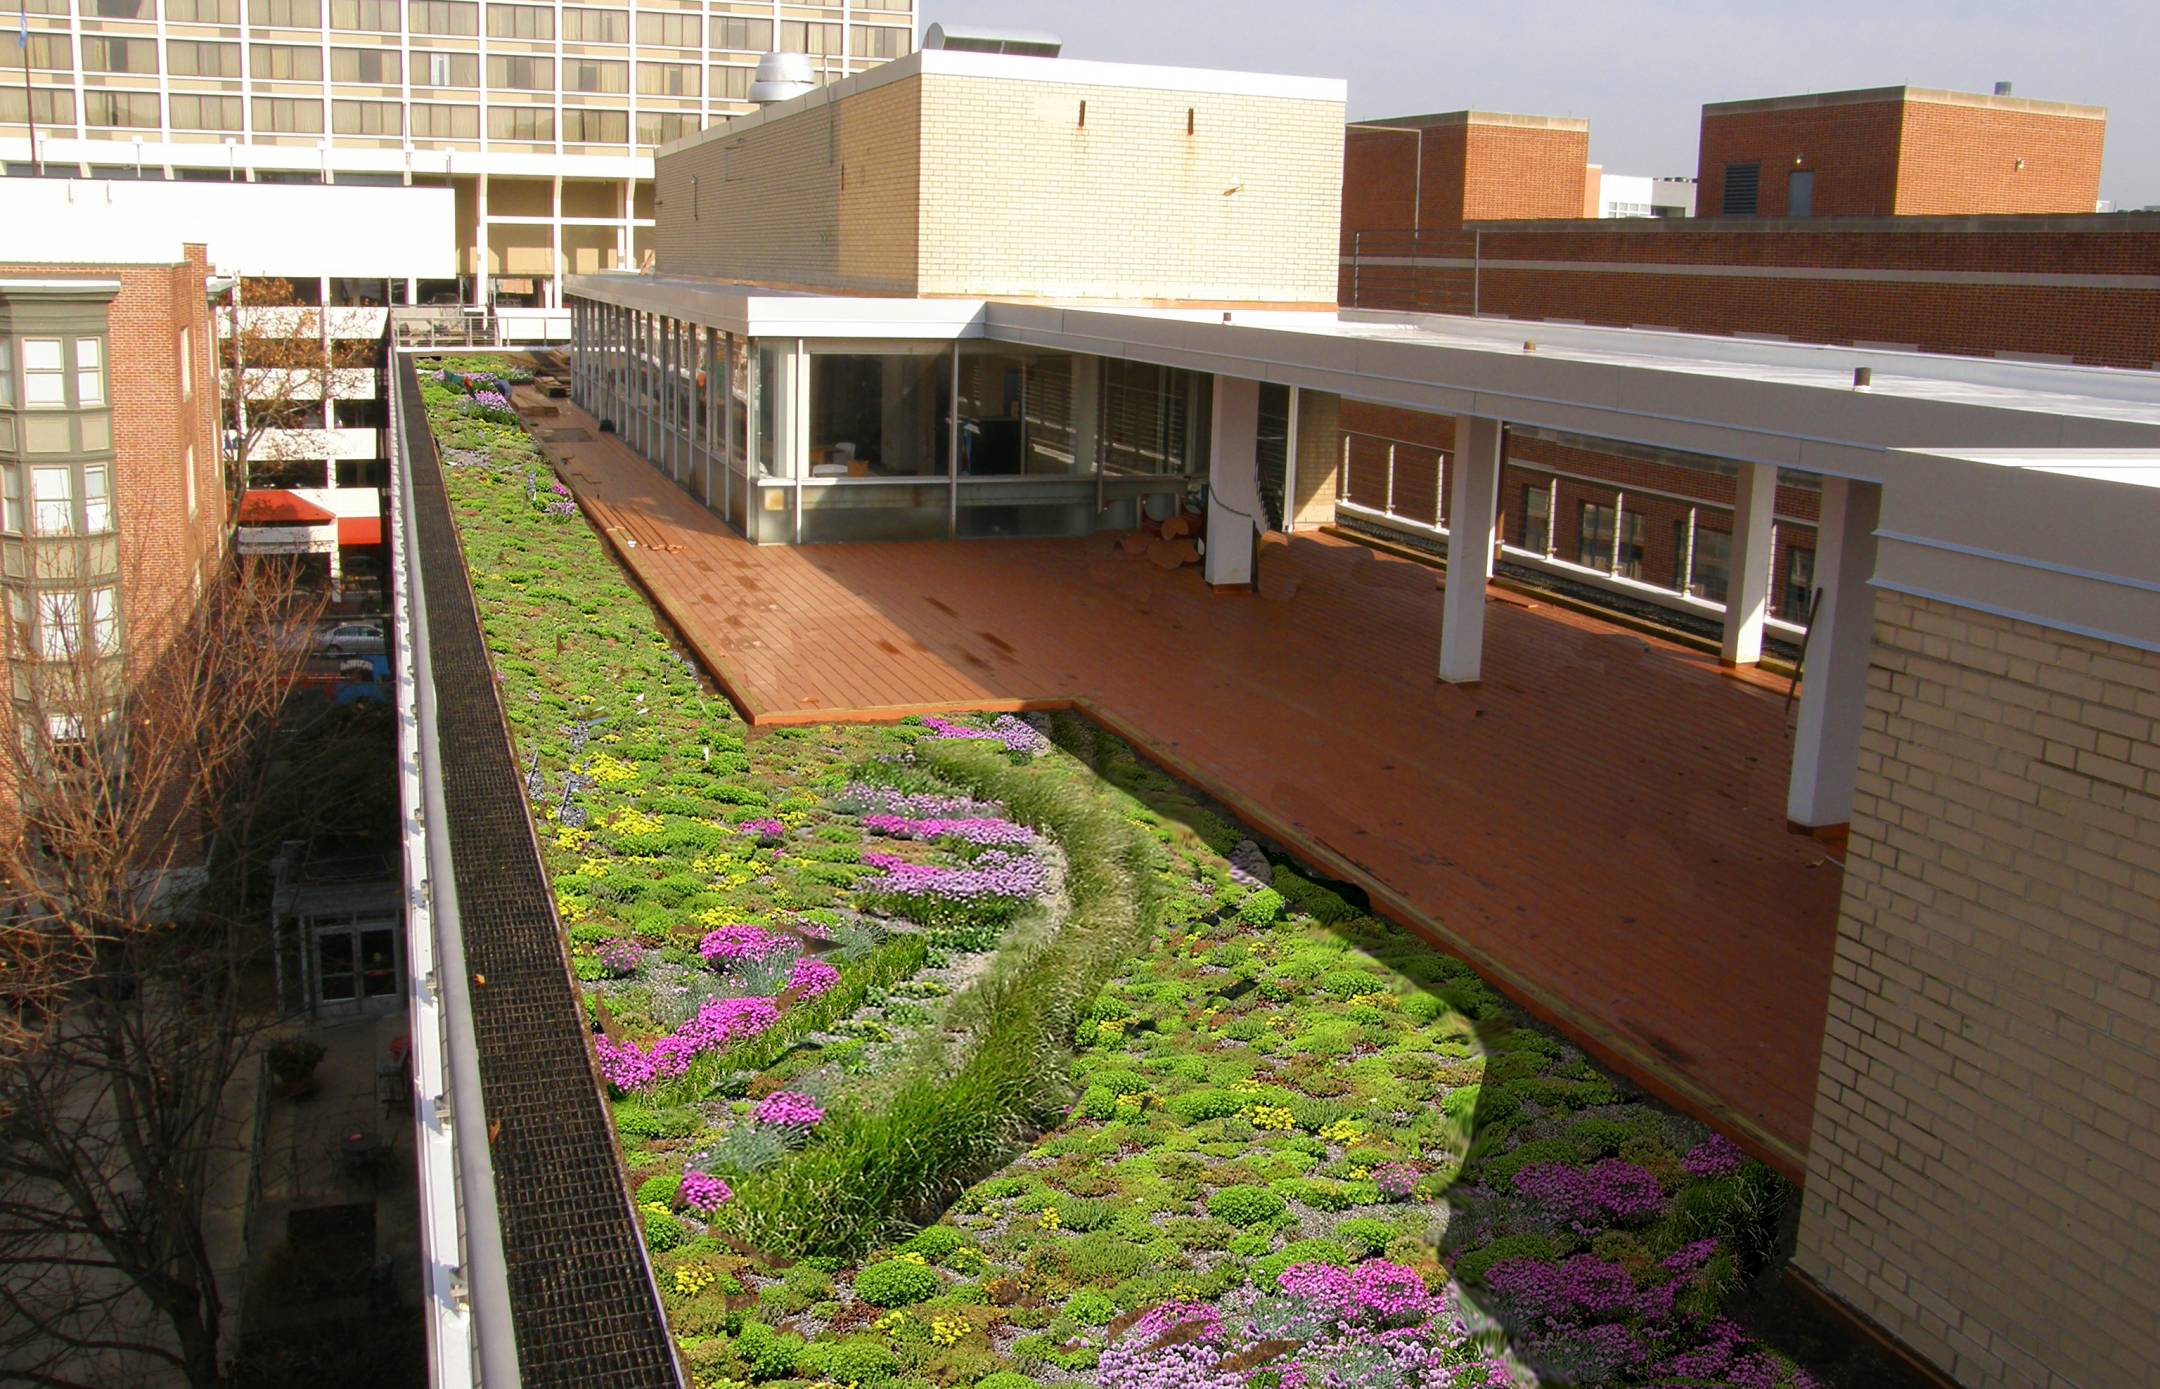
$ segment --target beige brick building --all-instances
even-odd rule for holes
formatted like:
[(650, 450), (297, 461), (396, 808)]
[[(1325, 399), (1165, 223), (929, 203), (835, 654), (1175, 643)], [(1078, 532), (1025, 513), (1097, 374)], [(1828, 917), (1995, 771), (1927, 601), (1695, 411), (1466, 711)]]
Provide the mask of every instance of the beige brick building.
[(847, 292), (1175, 304), (1331, 307), (1335, 301), (1336, 237), (1342, 176), (1343, 84), (1324, 80), (1032, 59), (930, 49), (663, 149), (657, 160), (659, 272)]
[(1852, 835), (1798, 1254), (1805, 1271), (1968, 1386), (2129, 1386), (2155, 1383), (2152, 1333), (2160, 1319), (2160, 999), (2160, 654), (1940, 601), (1878, 593)]

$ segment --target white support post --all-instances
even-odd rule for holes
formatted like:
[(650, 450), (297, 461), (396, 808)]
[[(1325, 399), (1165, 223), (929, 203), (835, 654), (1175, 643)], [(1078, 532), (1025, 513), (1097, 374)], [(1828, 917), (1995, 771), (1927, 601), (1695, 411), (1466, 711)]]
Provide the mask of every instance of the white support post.
[(1448, 569), (1445, 586), (1439, 679), (1452, 684), (1476, 684), (1481, 678), (1486, 589), (1496, 524), (1498, 483), (1504, 431), (1503, 422), (1483, 417), (1457, 416), (1454, 429), (1455, 451), (1452, 459)]
[(1754, 665), (1760, 661), (1768, 606), (1777, 478), (1777, 468), (1771, 464), (1740, 463), (1736, 484), (1729, 585), (1720, 652), (1721, 664), (1728, 666)]
[(1287, 428), (1284, 449), (1284, 475), (1282, 513), (1282, 529), (1285, 534), (1294, 532), (1297, 501), (1297, 467), (1300, 438), (1301, 387), (1291, 386), (1288, 390)]
[(1815, 830), (1849, 824), (1854, 800), (1859, 738), (1873, 648), (1872, 622), (1874, 599), (1870, 584), (1875, 565), (1881, 488), (1828, 476), (1823, 480), (1817, 536), (1817, 581), (1824, 589), (1806, 646), (1788, 801), (1787, 822), (1796, 829)]
[(1252, 582), (1255, 537), (1262, 511), (1258, 480), (1259, 381), (1217, 375), (1212, 391), (1207, 527), (1203, 572), (1207, 584), (1216, 587), (1244, 587)]

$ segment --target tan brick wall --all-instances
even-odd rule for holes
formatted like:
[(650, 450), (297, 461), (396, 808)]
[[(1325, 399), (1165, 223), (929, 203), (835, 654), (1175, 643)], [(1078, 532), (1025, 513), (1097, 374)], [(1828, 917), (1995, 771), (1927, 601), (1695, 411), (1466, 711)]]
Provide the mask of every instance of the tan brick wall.
[(1291, 517), (1300, 529), (1333, 523), (1340, 461), (1340, 397), (1324, 392), (1307, 390), (1299, 392), (1298, 439), (1294, 493), (1291, 503)]
[(1340, 104), (1321, 101), (1004, 80), (941, 74), (925, 78), (923, 118), (925, 165), (922, 290), (925, 294), (1204, 302), (1333, 304), (1344, 129)]
[(1876, 600), (1876, 642), (1798, 1251), (1800, 1267), (1968, 1386), (2154, 1385), (2153, 1336), (2160, 1321), (2160, 751), (2160, 655), (1884, 591)]
[(935, 73), (900, 78), (659, 158), (659, 270), (784, 285), (873, 293), (1191, 303), (1334, 304), (1343, 150), (1342, 108), (1337, 102), (1142, 89)]
[(922, 78), (912, 76), (657, 159), (657, 269), (665, 274), (706, 275), (774, 284), (885, 294), (913, 294), (918, 283)]

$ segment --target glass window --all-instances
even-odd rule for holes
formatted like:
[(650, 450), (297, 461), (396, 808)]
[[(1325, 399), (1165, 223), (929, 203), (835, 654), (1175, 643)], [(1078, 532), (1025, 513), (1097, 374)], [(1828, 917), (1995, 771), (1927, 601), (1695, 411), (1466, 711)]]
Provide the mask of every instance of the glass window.
[(1076, 458), (1071, 415), (1073, 360), (1065, 355), (963, 350), (960, 366), (960, 473), (964, 476), (993, 476), (1022, 474), (1069, 475), (1090, 470), (1093, 460)]
[(1608, 574), (1611, 570), (1616, 513), (1614, 507), (1585, 502), (1580, 505), (1580, 527), (1575, 562)]
[(642, 145), (657, 146), (683, 137), (701, 128), (699, 117), (692, 113), (640, 112), (638, 116), (638, 143)]
[(638, 62), (637, 67), (638, 92), (647, 95), (662, 95), (694, 98), (700, 94), (698, 67), (693, 64)]
[(291, 81), (319, 81), (322, 76), (322, 61), (320, 48), (289, 45), (257, 45), (250, 46), (250, 68), (253, 76), (259, 79)]
[(367, 102), (340, 100), (332, 102), (333, 133), (343, 135), (396, 137), (402, 134), (399, 104), (392, 102)]
[[(886, 354), (818, 353), (810, 357), (810, 421), (808, 475), (814, 477), (936, 476), (946, 473), (948, 358), (945, 354)], [(1011, 433), (1017, 446), (1017, 420)]]
[(172, 75), (214, 78), (230, 78), (241, 76), (240, 45), (233, 43), (169, 40), (167, 46), (169, 68)]
[(554, 112), (552, 108), (491, 106), (488, 113), (489, 138), (537, 143), (554, 141), (555, 135)]
[[(413, 54), (413, 82), (416, 86), (439, 87), (477, 87), (479, 68), (477, 55), (424, 51)], [(414, 133), (420, 133), (417, 120)]]
[(711, 22), (711, 44), (712, 48), (758, 53), (771, 51), (771, 20), (714, 16)]
[(256, 97), (253, 103), (255, 128), (259, 131), (275, 133), (295, 133), (318, 134), (322, 132), (322, 103), (315, 99)]
[(415, 138), (478, 139), (478, 107), (469, 105), (414, 104), (410, 109), (410, 132)]
[(1550, 552), (1550, 513), (1551, 493), (1548, 486), (1539, 484), (1523, 486), (1521, 513), (1522, 520), (1521, 543), (1523, 548), (1542, 555)]
[(9, 408), (15, 404), (12, 341), (5, 337), (0, 337), (0, 408)]
[(709, 94), (715, 100), (743, 101), (747, 99), (750, 87), (754, 79), (755, 69), (747, 66), (714, 66), (709, 69)]
[(554, 11), (542, 6), (492, 3), (486, 8), (489, 36), (540, 41), (554, 38)]
[(118, 626), (117, 591), (113, 586), (93, 588), (90, 593), (91, 649), (98, 655), (112, 655), (118, 650)]
[(896, 27), (858, 25), (853, 27), (850, 37), (850, 52), (855, 56), (882, 59), (893, 59), (909, 52), (910, 30)]
[(1718, 603), (1726, 602), (1729, 589), (1731, 538), (1729, 533), (1704, 529), (1698, 517), (1694, 538), (1689, 592), (1694, 596)]
[(174, 23), (237, 24), (239, 20), (240, 0), (166, 0), (165, 11), (168, 22)]
[(72, 473), (68, 467), (39, 467), (32, 470), (34, 533), (40, 535), (67, 535), (73, 532)]
[(160, 123), (158, 96), (153, 92), (131, 92), (87, 91), (83, 94), (85, 123), (90, 126), (104, 128), (156, 128)]
[(94, 464), (84, 468), (85, 494), (85, 534), (101, 534), (113, 530), (110, 497), (110, 469), (104, 464)]
[(248, 0), (249, 23), (256, 25), (308, 28), (321, 28), (320, 0)]
[(8, 592), (8, 654), (20, 658), (31, 650), (34, 631), (30, 598), (25, 591), (11, 588)]
[(57, 339), (27, 338), (22, 341), (24, 402), (27, 407), (61, 407), (66, 405), (65, 369), (61, 342)]
[(9, 41), (0, 45), (0, 68), (22, 68), (26, 63), (31, 70), (67, 70), (73, 68), (73, 54), (66, 34), (31, 33), (26, 48), (14, 41), (15, 36), (9, 36)]
[(562, 12), (562, 36), (565, 40), (582, 42), (627, 43), (629, 28), (627, 11), (618, 9), (566, 8)]
[(566, 142), (624, 144), (628, 141), (628, 118), (626, 112), (582, 109), (566, 109), (562, 112), (563, 126), (563, 138)]
[(638, 44), (688, 48), (702, 48), (701, 16), (693, 14), (647, 12), (638, 14), (637, 30)]
[(57, 661), (69, 659), (76, 653), (80, 639), (81, 609), (79, 594), (71, 590), (52, 590), (38, 593), (38, 649), (43, 659)]
[(154, 75), (158, 70), (155, 40), (86, 35), (81, 38), (82, 64), (85, 71), (113, 73)]
[(212, 96), (175, 93), (170, 96), (171, 124), (175, 129), (205, 131), (239, 131), (243, 129), (242, 97), (234, 96)]
[(197, 467), (194, 447), (191, 443), (185, 449), (183, 459), (183, 473), (185, 485), (187, 511), (190, 518), (194, 518), (197, 508)]
[(781, 24), (781, 46), (784, 51), (819, 56), (831, 56), (841, 53), (841, 25), (835, 23), (783, 20)]
[(401, 24), (398, 0), (332, 0), (331, 28), (348, 31), (394, 33), (399, 31)]
[(23, 502), (21, 469), (13, 465), (0, 465), (0, 529), (10, 534), (20, 534), (23, 529)]
[(554, 60), (548, 57), (497, 54), (488, 56), (488, 84), (491, 88), (534, 91), (552, 91), (554, 84)]
[(1813, 573), (1815, 553), (1811, 548), (1792, 547), (1788, 550), (1780, 616), (1790, 622), (1803, 623), (1807, 621), (1815, 587)]
[(622, 93), (627, 90), (628, 76), (628, 63), (617, 60), (565, 59), (563, 65), (563, 90), (593, 93)]
[(395, 86), (401, 79), (401, 55), (394, 49), (336, 48), (331, 53), (331, 73), (333, 81)]
[(1642, 576), (1644, 553), (1644, 518), (1640, 512), (1623, 512), (1620, 519), (1620, 546), (1618, 574), (1622, 577), (1640, 580)]
[(1206, 452), (1202, 436), (1207, 408), (1207, 379), (1187, 370), (1121, 360), (1104, 360), (1101, 371), (1099, 436), (1103, 471), (1113, 475), (1138, 476), (1179, 475), (1206, 469)]
[(411, 32), (452, 36), (472, 36), (478, 33), (478, 5), (470, 0), (409, 0), (408, 10)]

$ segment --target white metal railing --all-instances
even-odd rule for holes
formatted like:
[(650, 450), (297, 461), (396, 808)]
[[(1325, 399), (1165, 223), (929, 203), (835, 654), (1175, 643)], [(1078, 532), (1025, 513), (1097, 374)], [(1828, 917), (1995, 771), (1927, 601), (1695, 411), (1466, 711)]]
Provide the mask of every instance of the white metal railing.
[[(1448, 540), (1450, 532), (1444, 518), (1447, 453), (1427, 445), (1344, 430), (1336, 508), (1359, 520), (1421, 536)], [(1723, 621), (1728, 605), (1674, 588), (1630, 577), (1617, 569), (1601, 569), (1560, 558), (1556, 553), (1517, 546), (1502, 539), (1501, 555), (1506, 561), (1534, 571), (1699, 618)], [(1397, 509), (1397, 465), (1406, 450), (1430, 457), (1434, 485), (1430, 519)], [(1380, 507), (1351, 500), (1353, 439), (1385, 446)], [(1805, 625), (1766, 615), (1766, 629), (1796, 642), (1806, 634)], [(1546, 520), (1548, 543), (1555, 532), (1555, 511), (1548, 509)], [(1620, 518), (1616, 505), (1614, 551), (1618, 558)], [(1613, 487), (1615, 498), (1623, 504), (1627, 489)], [(1710, 505), (1689, 501), (1691, 507)]]
[(455, 1007), (465, 979), (447, 842), (447, 815), (442, 802), (424, 605), (400, 393), (393, 384), (390, 397), (390, 550), (402, 845), (405, 885), (408, 1004), (415, 1099), (418, 1199), (431, 1385), (436, 1389), (514, 1389), (518, 1378), (493, 1200), (493, 1186), (469, 1010)]

